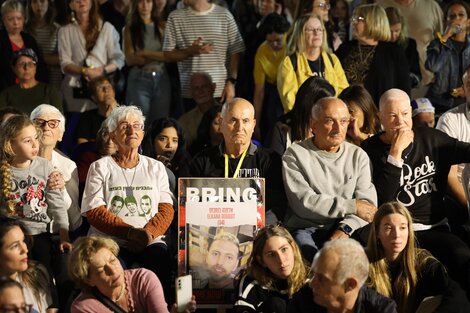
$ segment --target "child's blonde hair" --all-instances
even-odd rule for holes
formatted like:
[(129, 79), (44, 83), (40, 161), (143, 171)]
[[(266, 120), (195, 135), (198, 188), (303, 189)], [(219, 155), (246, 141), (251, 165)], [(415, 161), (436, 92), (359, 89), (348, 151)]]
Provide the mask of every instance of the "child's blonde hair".
[(35, 126), (38, 134), (40, 131), (27, 116), (22, 114), (23, 115), (14, 115), (0, 125), (0, 158), (1, 164), (0, 168), (1, 182), (1, 193), (2, 201), (5, 205), (8, 214), (13, 214), (16, 209), (16, 203), (10, 198), (11, 188), (11, 163), (14, 159), (16, 155), (12, 147), (12, 142), (19, 134), (23, 129), (31, 125)]

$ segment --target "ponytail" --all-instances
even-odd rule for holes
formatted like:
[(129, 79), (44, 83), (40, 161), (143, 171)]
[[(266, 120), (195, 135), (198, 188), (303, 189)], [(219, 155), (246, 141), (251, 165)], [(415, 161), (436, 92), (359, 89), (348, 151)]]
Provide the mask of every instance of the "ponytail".
[(16, 210), (16, 205), (14, 200), (10, 198), (11, 194), (11, 167), (7, 160), (3, 160), (1, 163), (0, 171), (2, 179), (1, 183), (2, 185), (1, 191), (2, 197), (2, 199), (5, 204), (6, 209), (8, 214), (13, 216)]

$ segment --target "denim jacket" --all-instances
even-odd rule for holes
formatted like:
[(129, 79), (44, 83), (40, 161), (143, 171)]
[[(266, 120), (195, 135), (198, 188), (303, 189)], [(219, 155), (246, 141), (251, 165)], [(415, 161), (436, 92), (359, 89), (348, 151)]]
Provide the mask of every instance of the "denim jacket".
[[(437, 37), (429, 45), (427, 49), (427, 57), (425, 67), (435, 75), (434, 82), (430, 84), (429, 89), (426, 95), (436, 107), (440, 111), (444, 111), (453, 107), (459, 104), (455, 98), (451, 97), (450, 92), (452, 89), (462, 86), (462, 82), (459, 69), (459, 55), (452, 40), (447, 40), (444, 44)], [(463, 69), (470, 65), (470, 34), (467, 34), (466, 43), (462, 53), (462, 63)]]

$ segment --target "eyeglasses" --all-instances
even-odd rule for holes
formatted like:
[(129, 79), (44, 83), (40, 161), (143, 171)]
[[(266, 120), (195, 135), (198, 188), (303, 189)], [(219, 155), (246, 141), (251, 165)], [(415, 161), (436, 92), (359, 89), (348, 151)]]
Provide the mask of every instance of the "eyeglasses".
[(17, 68), (21, 68), (25, 69), (28, 68), (32, 68), (36, 66), (36, 62), (35, 61), (31, 61), (29, 62), (25, 62), (17, 63), (16, 66)]
[(324, 30), (321, 28), (307, 28), (306, 27), (305, 32), (310, 33), (322, 33)]
[(351, 22), (354, 23), (358, 23), (362, 21), (363, 23), (365, 20), (365, 18), (361, 16), (354, 16), (351, 18)]
[(132, 129), (136, 131), (141, 131), (144, 129), (144, 125), (140, 123), (128, 124), (130, 123), (122, 123), (118, 125), (117, 129), (121, 132), (125, 132), (130, 129)]
[(29, 304), (24, 305), (19, 307), (0, 307), (0, 313), (30, 313), (32, 309), (33, 305)]
[(314, 6), (314, 7), (318, 7), (322, 9), (323, 10), (330, 10), (331, 6), (330, 4), (326, 3), (319, 3), (319, 4)]
[(56, 119), (46, 120), (37, 118), (33, 120), (34, 124), (42, 128), (47, 124), (51, 129), (54, 129), (58, 127), (60, 123), (60, 120)]

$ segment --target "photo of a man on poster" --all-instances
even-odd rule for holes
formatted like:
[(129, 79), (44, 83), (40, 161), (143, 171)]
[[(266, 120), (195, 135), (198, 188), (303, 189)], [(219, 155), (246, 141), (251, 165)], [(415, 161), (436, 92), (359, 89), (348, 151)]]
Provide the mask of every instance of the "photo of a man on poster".
[(252, 248), (252, 243), (257, 230), (264, 226), (265, 216), (264, 197), (265, 183), (263, 178), (238, 178), (234, 179), (214, 178), (180, 178), (179, 183), (178, 211), (179, 221), (179, 236), (178, 267), (179, 275), (191, 274), (193, 291), (199, 303), (207, 308), (229, 308), (235, 300), (235, 277), (246, 267)]
[(219, 289), (234, 288), (234, 271), (237, 267), (239, 262), (239, 241), (237, 237), (231, 233), (225, 232), (216, 235), (210, 244), (206, 258), (206, 264), (209, 275), (209, 279), (203, 289)]

